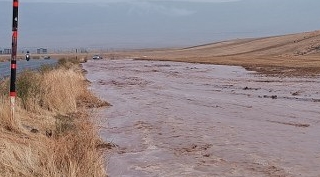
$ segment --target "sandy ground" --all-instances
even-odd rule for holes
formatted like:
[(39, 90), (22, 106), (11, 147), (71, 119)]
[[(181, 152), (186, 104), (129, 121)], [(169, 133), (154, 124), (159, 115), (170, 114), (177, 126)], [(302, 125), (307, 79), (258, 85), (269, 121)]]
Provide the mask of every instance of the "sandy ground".
[(319, 108), (320, 96), (319, 91), (320, 85), (319, 78), (290, 78), (268, 77), (249, 72), (241, 67), (197, 64), (157, 61), (111, 60), (102, 60), (98, 61), (90, 61), (83, 66), (88, 72), (87, 77), (92, 83), (91, 88), (97, 95), (111, 103), (112, 107), (99, 111), (97, 116), (101, 118), (103, 125), (101, 135), (104, 140), (112, 142), (120, 146), (108, 157), (108, 172), (111, 177), (195, 177), (229, 176), (234, 177), (288, 177), (286, 176), (320, 177), (320, 127)]

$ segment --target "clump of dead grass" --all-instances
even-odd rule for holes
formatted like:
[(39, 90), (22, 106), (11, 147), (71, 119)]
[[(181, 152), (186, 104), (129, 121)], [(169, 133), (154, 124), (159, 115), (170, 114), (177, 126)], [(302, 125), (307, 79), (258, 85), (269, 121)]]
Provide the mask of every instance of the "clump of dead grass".
[(88, 118), (89, 116), (83, 108), (108, 105), (95, 97), (86, 89), (87, 85), (80, 69), (74, 66), (66, 64), (73, 67), (60, 67), (52, 70), (50, 69), (40, 72), (28, 71), (21, 74), (17, 80), (17, 87), (18, 95), (15, 120), (10, 119), (10, 111), (8, 93), (8, 81), (2, 81), (0, 84), (0, 157), (0, 176), (42, 176), (47, 177), (55, 176), (60, 177), (68, 176), (72, 177), (91, 176), (95, 177), (106, 176), (104, 161), (103, 152), (98, 148), (101, 142), (97, 134), (97, 129)]

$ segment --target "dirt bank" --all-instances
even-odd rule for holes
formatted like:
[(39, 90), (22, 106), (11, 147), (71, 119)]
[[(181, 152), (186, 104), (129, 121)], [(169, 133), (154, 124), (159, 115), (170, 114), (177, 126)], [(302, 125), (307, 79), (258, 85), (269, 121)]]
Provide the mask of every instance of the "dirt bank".
[(125, 58), (123, 57), (147, 60), (175, 61), (197, 63), (238, 66), (242, 66), (250, 70), (272, 75), (283, 76), (296, 76), (307, 75), (312, 76), (320, 74), (320, 30), (316, 31), (294, 34), (256, 38), (239, 39), (224, 41), (208, 44), (183, 48), (155, 49), (136, 50), (119, 52), (114, 52), (106, 54), (105, 57), (110, 58)]
[(108, 170), (110, 177), (126, 176), (139, 177), (155, 176), (172, 177), (247, 176), (275, 177), (280, 176), (295, 176), (314, 177), (320, 175), (320, 155), (319, 144), (320, 122), (318, 109), (320, 100), (320, 95), (318, 90), (320, 83), (318, 78), (292, 77), (268, 77), (249, 72), (241, 67), (208, 65), (157, 61), (111, 60), (105, 61), (90, 61), (83, 66), (88, 71), (87, 78), (92, 82), (91, 89), (102, 98), (107, 100), (114, 106), (103, 110), (96, 116), (102, 118), (104, 128), (100, 133), (105, 140), (113, 142), (120, 147), (109, 157)]

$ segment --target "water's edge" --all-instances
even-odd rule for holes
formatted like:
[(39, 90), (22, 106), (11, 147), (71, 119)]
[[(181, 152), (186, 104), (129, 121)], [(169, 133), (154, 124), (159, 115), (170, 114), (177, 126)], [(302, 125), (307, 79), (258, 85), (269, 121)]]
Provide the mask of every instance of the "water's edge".
[(113, 106), (99, 112), (97, 116), (101, 118), (104, 127), (101, 132), (101, 136), (105, 140), (119, 145), (117, 152), (111, 155), (108, 164), (108, 172), (111, 177), (124, 176), (128, 177), (169, 176), (175, 177), (212, 176), (298, 176), (313, 177), (320, 174), (320, 153), (319, 144), (320, 124), (318, 104), (320, 83), (318, 78), (282, 78), (253, 75), (241, 67), (155, 61), (109, 60), (93, 61), (83, 64), (84, 69), (88, 71), (87, 78), (92, 83), (91, 90), (100, 97), (108, 101)]
[[(38, 59), (36, 60), (29, 60), (31, 61), (19, 60), (17, 62), (17, 73), (19, 73), (25, 70), (34, 70), (39, 68), (44, 65), (53, 65), (57, 64), (58, 60), (54, 59), (47, 60), (43, 59)], [(11, 72), (10, 62), (0, 62), (0, 79), (2, 79), (6, 77), (10, 76)]]

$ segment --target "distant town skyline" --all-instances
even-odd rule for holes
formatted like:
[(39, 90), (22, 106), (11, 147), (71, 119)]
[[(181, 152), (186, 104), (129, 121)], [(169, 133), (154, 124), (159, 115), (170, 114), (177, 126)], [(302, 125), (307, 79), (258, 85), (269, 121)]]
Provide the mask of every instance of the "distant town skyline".
[[(261, 37), (311, 31), (320, 29), (320, 0), (314, 0), (168, 0), (164, 1), (158, 0), (71, 0), (60, 2), (56, 0), (44, 0), (40, 1), (32, 0), (20, 0), (19, 15), (19, 39), (18, 44), (20, 49), (29, 48), (35, 49), (40, 47), (49, 48), (112, 48), (119, 49), (173, 47), (183, 47), (215, 42), (238, 38)], [(0, 48), (9, 48), (11, 43), (11, 33), (12, 3), (7, 0), (0, 0)]]

